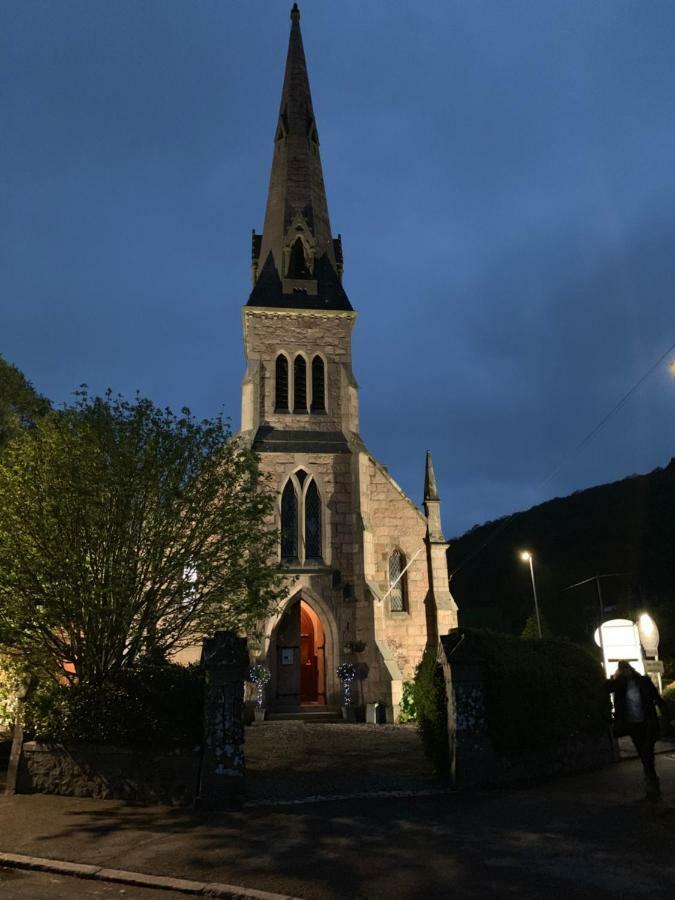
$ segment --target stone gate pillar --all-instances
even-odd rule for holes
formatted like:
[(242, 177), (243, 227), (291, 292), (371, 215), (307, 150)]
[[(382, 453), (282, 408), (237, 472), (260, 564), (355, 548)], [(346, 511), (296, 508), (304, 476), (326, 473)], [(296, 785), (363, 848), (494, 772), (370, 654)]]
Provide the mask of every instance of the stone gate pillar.
[(236, 800), (242, 795), (245, 770), (243, 710), (244, 683), (249, 663), (246, 639), (230, 631), (217, 631), (213, 637), (205, 639), (203, 643), (202, 662), (205, 672), (204, 744), (197, 803), (209, 808), (221, 808)]

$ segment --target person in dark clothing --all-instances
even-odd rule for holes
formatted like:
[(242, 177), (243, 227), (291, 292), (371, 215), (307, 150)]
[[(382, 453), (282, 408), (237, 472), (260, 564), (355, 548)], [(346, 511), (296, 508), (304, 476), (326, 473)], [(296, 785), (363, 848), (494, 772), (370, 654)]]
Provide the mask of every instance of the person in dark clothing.
[(650, 678), (641, 674), (632, 667), (629, 662), (623, 660), (618, 663), (617, 671), (607, 682), (608, 692), (614, 695), (614, 730), (617, 737), (626, 735), (631, 737), (642, 763), (645, 775), (647, 797), (657, 799), (660, 795), (660, 784), (655, 770), (654, 745), (660, 734), (659, 724), (656, 708), (667, 714), (667, 707)]

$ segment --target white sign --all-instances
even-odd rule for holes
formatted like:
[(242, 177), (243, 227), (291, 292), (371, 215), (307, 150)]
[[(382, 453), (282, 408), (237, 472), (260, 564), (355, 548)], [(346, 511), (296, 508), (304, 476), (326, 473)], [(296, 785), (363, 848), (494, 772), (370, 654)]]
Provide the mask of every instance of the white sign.
[(615, 619), (602, 623), (602, 641), (600, 637), (600, 629), (595, 629), (595, 642), (603, 649), (603, 661), (606, 675), (609, 679), (614, 673), (620, 660), (627, 660), (640, 674), (645, 674), (642, 650), (638, 628), (634, 621), (622, 619)]

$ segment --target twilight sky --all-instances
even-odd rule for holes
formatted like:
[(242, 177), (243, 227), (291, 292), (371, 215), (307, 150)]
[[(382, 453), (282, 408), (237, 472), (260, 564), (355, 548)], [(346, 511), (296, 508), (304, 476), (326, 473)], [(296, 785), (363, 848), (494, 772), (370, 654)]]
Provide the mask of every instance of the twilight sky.
[[(362, 434), (371, 451), (417, 502), (421, 499), (425, 448), (433, 453), (447, 534), (561, 494), (666, 464), (675, 453), (675, 381), (664, 363), (590, 444), (542, 489), (539, 485), (675, 339), (675, 4), (670, 0), (367, 0), (306, 0), (300, 6), (333, 231), (343, 233), (346, 290), (359, 314), (354, 335), (354, 369), (361, 388)], [(243, 360), (240, 311), (250, 292), (250, 231), (261, 230), (288, 35), (291, 0), (4, 0), (0, 46), (0, 351), (52, 399), (61, 403), (81, 382), (131, 395), (137, 389), (157, 402), (208, 416), (224, 409), (238, 428)]]

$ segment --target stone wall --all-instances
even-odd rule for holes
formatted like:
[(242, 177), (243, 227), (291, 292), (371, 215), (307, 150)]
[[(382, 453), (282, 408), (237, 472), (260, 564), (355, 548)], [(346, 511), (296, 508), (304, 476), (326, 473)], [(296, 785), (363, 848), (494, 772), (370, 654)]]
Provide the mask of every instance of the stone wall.
[(200, 752), (187, 749), (165, 754), (154, 752), (87, 744), (67, 746), (27, 742), (23, 747), (17, 792), (22, 793), (41, 793), (101, 799), (115, 799), (144, 803), (190, 804), (194, 800), (198, 780)]

